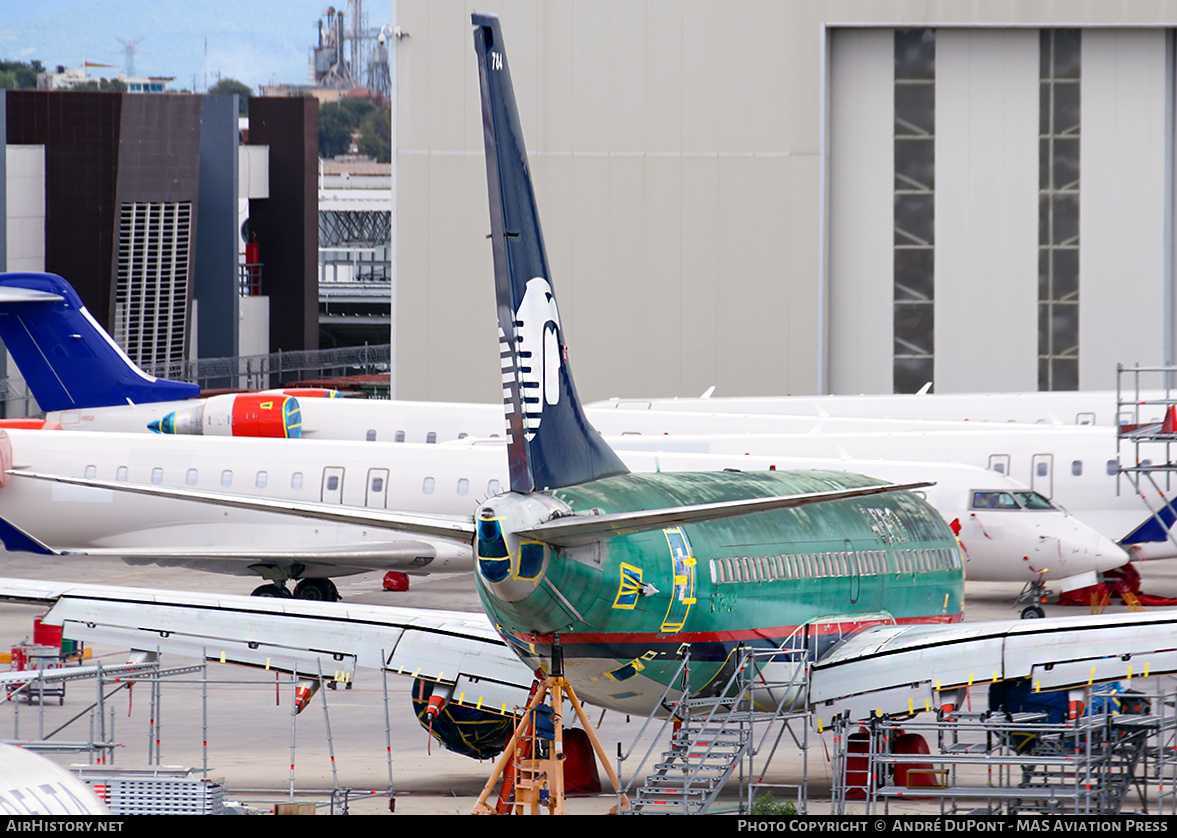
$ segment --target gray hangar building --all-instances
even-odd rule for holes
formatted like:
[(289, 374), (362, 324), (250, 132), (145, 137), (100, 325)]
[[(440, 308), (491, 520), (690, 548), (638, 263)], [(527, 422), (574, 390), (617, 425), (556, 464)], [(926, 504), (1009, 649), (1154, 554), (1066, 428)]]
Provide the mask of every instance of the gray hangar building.
[[(715, 384), (717, 395), (913, 392), (931, 380), (937, 393), (1114, 388), (1116, 363), (1174, 362), (1174, 159), (1177, 2), (938, 2), (918, 0), (724, 2), (720, 0), (503, 0), (476, 7), (500, 15), (573, 365), (584, 397), (696, 395)], [(467, 0), (400, 0), (396, 5), (396, 329), (397, 395), (402, 398), (495, 401), (499, 377), (478, 86)]]

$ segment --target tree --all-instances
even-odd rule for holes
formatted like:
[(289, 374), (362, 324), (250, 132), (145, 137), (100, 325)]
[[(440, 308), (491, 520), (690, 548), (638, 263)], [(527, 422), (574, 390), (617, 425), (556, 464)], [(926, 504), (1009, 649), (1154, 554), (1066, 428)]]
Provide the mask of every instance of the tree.
[(335, 103), (329, 103), (320, 107), (319, 118), (319, 156), (323, 158), (330, 158), (347, 153), (350, 146), (352, 128), (347, 113)]
[(234, 94), (238, 95), (239, 113), (242, 117), (248, 115), (248, 102), (253, 90), (243, 83), (234, 79), (226, 77), (221, 79), (208, 90), (209, 95), (230, 95)]
[(357, 145), (359, 152), (381, 163), (389, 162), (391, 157), (390, 128), (390, 113), (387, 106), (372, 111), (364, 119), (360, 127), (360, 139)]
[(34, 61), (30, 63), (15, 61), (0, 61), (0, 89), (35, 89), (37, 73), (45, 71), (40, 61)]

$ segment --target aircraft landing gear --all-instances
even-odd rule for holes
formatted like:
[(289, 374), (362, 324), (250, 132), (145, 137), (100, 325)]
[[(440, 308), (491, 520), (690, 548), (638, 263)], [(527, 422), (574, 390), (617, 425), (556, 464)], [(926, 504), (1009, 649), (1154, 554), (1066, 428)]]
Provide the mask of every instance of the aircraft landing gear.
[(1047, 590), (1043, 578), (1043, 574), (1040, 573), (1037, 578), (1027, 583), (1015, 602), (1015, 607), (1023, 603), (1032, 603), (1021, 610), (1020, 618), (1025, 619), (1039, 619), (1045, 616), (1044, 610), (1041, 606), (1047, 602)]
[(313, 579), (303, 579), (296, 585), (293, 596), (300, 599), (311, 601), (321, 601), (332, 602), (339, 601), (341, 598), (335, 584), (328, 578), (315, 578)]
[(282, 585), (275, 583), (271, 583), (257, 588), (251, 592), (251, 596), (277, 598), (292, 598), (292, 594)]

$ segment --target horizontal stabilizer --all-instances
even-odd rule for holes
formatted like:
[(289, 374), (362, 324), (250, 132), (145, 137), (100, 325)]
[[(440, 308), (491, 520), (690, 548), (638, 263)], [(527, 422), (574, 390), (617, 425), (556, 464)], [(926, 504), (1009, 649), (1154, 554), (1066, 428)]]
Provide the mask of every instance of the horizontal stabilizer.
[(751, 498), (732, 501), (598, 515), (575, 515), (554, 519), (535, 527), (519, 531), (520, 535), (560, 547), (569, 547), (608, 537), (625, 535), (656, 528), (720, 520), (746, 515), (926, 487), (934, 484), (927, 482), (904, 484), (888, 484), (806, 494)]

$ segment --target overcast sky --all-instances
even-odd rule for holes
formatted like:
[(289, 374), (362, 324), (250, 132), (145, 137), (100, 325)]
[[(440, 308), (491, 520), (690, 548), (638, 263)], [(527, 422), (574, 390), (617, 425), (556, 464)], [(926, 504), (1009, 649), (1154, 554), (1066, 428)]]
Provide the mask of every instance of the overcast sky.
[[(138, 75), (175, 76), (171, 88), (202, 91), (222, 76), (235, 78), (256, 89), (259, 84), (273, 82), (306, 83), (309, 50), (317, 41), (317, 22), (328, 6), (345, 7), (344, 0), (143, 0), (0, 0), (0, 59), (28, 61), (36, 59), (52, 70), (57, 64), (75, 68), (85, 61), (117, 65), (112, 74), (124, 68), (126, 55), (118, 38), (131, 42), (141, 39), (135, 49), (135, 70)], [(377, 27), (388, 21), (391, 0), (365, 0), (364, 7), (369, 26)]]

